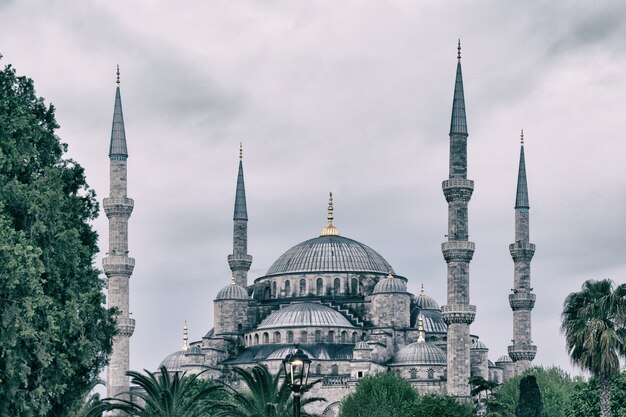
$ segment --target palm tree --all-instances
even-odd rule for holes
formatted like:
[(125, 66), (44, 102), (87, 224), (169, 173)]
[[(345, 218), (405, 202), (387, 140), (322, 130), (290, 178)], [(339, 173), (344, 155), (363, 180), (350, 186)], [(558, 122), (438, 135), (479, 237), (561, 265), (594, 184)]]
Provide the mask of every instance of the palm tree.
[[(282, 370), (273, 376), (265, 365), (258, 365), (250, 369), (234, 368), (233, 372), (246, 384), (247, 390), (238, 390), (227, 385), (231, 397), (221, 402), (216, 406), (217, 411), (214, 417), (291, 417), (293, 412), (293, 401), (290, 388), (287, 382), (282, 376)], [(301, 403), (302, 409), (306, 405), (314, 402), (326, 400), (318, 397), (305, 397), (304, 395), (317, 381), (302, 388), (303, 397)], [(313, 417), (312, 415), (302, 411), (301, 417)]]
[(120, 411), (126, 415), (137, 417), (200, 417), (207, 414), (207, 410), (198, 406), (202, 401), (223, 388), (218, 385), (206, 385), (190, 395), (194, 382), (200, 374), (189, 375), (177, 372), (171, 376), (166, 367), (162, 365), (157, 375), (145, 370), (145, 374), (133, 371), (125, 373), (131, 377), (131, 383), (139, 387), (139, 390), (122, 393), (126, 395), (131, 395), (139, 399), (132, 401), (119, 398), (107, 398), (102, 401), (107, 411), (115, 410)]
[(614, 285), (611, 280), (606, 279), (601, 281), (589, 280), (584, 283), (580, 291), (569, 294), (564, 303), (563, 309), (561, 330), (565, 333), (567, 349), (573, 363), (587, 370), (600, 381), (600, 395), (601, 417), (610, 417), (610, 384), (611, 378), (619, 373), (620, 357), (626, 357), (626, 284), (622, 284), (613, 290)]

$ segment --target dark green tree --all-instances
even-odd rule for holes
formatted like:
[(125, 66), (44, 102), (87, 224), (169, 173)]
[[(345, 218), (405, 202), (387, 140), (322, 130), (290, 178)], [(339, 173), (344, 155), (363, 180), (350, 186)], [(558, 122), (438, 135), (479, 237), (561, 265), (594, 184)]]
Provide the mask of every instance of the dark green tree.
[(520, 381), (520, 392), (518, 404), (515, 413), (516, 417), (545, 417), (544, 409), (540, 391), (536, 379), (535, 375), (526, 375)]
[(472, 406), (469, 403), (461, 402), (456, 398), (448, 395), (434, 395), (430, 394), (428, 395), (420, 396), (414, 407), (412, 414), (408, 414), (412, 417), (430, 417), (434, 416), (441, 417), (470, 417), (474, 415), (474, 411)]
[(17, 76), (12, 66), (6, 66), (0, 73), (0, 416), (64, 416), (84, 399), (86, 392), (106, 363), (115, 329), (113, 313), (104, 307), (103, 283), (92, 263), (97, 249), (97, 236), (89, 223), (97, 216), (98, 208), (94, 193), (87, 185), (83, 169), (77, 162), (64, 158), (65, 146), (54, 133), (58, 127), (53, 106), (46, 105), (43, 99), (36, 96), (32, 80)]
[[(596, 416), (600, 415), (599, 395), (600, 387), (599, 381), (595, 378), (593, 378), (588, 381), (581, 381), (577, 383), (575, 389), (572, 393), (566, 412), (566, 417), (581, 417)], [(611, 412), (613, 417), (626, 417), (626, 372), (623, 372), (611, 380)]]
[(412, 416), (415, 410), (414, 407), (418, 399), (417, 391), (413, 388), (409, 382), (392, 372), (382, 372), (375, 375), (365, 377), (358, 382), (355, 391), (344, 398), (341, 404), (339, 417), (387, 417)]
[[(202, 417), (206, 415), (211, 415), (210, 404), (204, 401), (224, 388), (216, 384), (204, 384), (198, 385), (194, 384), (200, 374), (188, 375), (184, 373), (169, 373), (166, 367), (162, 366), (157, 373), (153, 374), (145, 369), (143, 373), (132, 371), (126, 372), (131, 378), (131, 383), (140, 389), (126, 393), (131, 395), (131, 399), (127, 400), (119, 398), (107, 398), (102, 401), (102, 408), (108, 411), (120, 411), (130, 416), (137, 417)], [(102, 409), (94, 409), (94, 414), (87, 417), (93, 417)]]
[(569, 294), (564, 303), (562, 315), (562, 330), (565, 334), (567, 350), (573, 363), (590, 372), (600, 382), (600, 417), (610, 417), (611, 399), (610, 383), (612, 378), (620, 372), (620, 357), (626, 357), (626, 284), (621, 284), (614, 289), (614, 283), (607, 279), (602, 281), (589, 280), (584, 283), (580, 291)]
[[(216, 403), (214, 417), (291, 417), (293, 413), (293, 403), (291, 390), (287, 382), (282, 376), (282, 370), (273, 376), (265, 365), (257, 365), (251, 369), (233, 368), (233, 374), (248, 388), (243, 390), (226, 385), (230, 397)], [(301, 417), (313, 417), (303, 409), (309, 404), (320, 401), (326, 401), (322, 398), (308, 396), (307, 393), (316, 382), (305, 386), (302, 390)]]

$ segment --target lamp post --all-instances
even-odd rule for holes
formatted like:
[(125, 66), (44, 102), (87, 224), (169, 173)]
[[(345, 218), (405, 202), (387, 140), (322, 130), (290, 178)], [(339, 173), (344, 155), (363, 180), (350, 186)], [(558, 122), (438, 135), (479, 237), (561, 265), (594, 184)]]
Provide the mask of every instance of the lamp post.
[(296, 351), (287, 355), (283, 361), (285, 376), (293, 393), (294, 417), (300, 417), (300, 400), (302, 387), (307, 384), (309, 370), (311, 361), (307, 355), (299, 348), (297, 343), (295, 346)]

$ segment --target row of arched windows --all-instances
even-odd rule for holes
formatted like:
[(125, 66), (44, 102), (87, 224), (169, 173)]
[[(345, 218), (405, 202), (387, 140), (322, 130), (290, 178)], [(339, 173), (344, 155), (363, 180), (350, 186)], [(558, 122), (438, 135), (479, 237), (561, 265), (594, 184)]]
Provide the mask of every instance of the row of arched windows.
[[(342, 293), (341, 286), (342, 280), (339, 278), (333, 278), (332, 287), (328, 288), (326, 286), (323, 278), (320, 277), (315, 280), (315, 288), (310, 291), (308, 289), (307, 279), (301, 278), (292, 290), (292, 282), (288, 279), (284, 281), (282, 290), (284, 290), (284, 297), (291, 297), (306, 296), (311, 294), (320, 296), (331, 295), (350, 294), (355, 295), (359, 294), (359, 280), (353, 277), (349, 282), (345, 278), (345, 287)], [(267, 289), (264, 295), (267, 298), (278, 298), (280, 295), (278, 291), (278, 286), (277, 281), (272, 281), (271, 286), (271, 290)]]
[[(415, 368), (411, 368), (409, 371), (409, 378), (413, 380), (418, 379), (418, 370)], [(427, 378), (429, 379), (433, 379), (434, 377), (434, 372), (435, 372), (433, 368), (428, 368), (427, 371)]]
[[(270, 344), (270, 335), (271, 337), (271, 343), (278, 344), (282, 343), (291, 344), (295, 343), (296, 336), (293, 331), (287, 331), (283, 341), (282, 332), (276, 331), (272, 334), (265, 332), (246, 336), (246, 345)], [(316, 330), (313, 334), (313, 341), (316, 343), (328, 342), (326, 343), (350, 343), (355, 344), (358, 340), (358, 333), (354, 332), (350, 333), (347, 331), (336, 332), (332, 330), (328, 331), (325, 336), (325, 341), (323, 332), (320, 330)], [(305, 331), (300, 331), (297, 335), (298, 339), (298, 343), (309, 343), (309, 332)]]

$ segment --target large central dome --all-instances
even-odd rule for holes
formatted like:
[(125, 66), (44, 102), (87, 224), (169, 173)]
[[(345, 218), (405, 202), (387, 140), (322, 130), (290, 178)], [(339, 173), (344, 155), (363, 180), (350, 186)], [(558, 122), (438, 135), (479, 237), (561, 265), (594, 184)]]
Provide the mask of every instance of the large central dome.
[(266, 275), (272, 275), (294, 273), (329, 272), (360, 272), (388, 274), (392, 269), (387, 261), (373, 249), (357, 241), (337, 235), (327, 235), (314, 238), (301, 243), (291, 248), (278, 258), (269, 269)]

